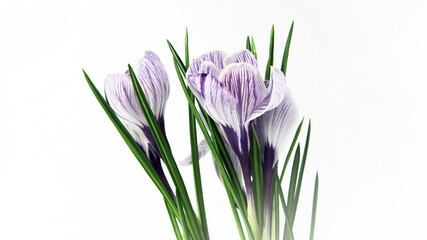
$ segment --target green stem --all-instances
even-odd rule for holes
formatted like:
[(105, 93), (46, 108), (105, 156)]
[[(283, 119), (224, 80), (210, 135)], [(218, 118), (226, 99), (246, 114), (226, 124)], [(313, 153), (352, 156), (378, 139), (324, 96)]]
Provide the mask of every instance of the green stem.
[(169, 217), (171, 221), (172, 226), (177, 240), (182, 240), (182, 236), (177, 223), (175, 215), (174, 215), (172, 210), (171, 207), (165, 199), (165, 203)]

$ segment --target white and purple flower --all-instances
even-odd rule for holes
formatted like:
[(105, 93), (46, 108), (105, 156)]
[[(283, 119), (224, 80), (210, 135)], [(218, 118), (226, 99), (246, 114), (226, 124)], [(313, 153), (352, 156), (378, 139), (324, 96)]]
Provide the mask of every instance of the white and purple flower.
[[(105, 95), (109, 104), (132, 136), (141, 148), (164, 183), (168, 190), (173, 196), (173, 192), (170, 187), (162, 168), (160, 160), (161, 156), (158, 147), (150, 130), (139, 103), (128, 70), (123, 74), (118, 73), (108, 75), (105, 80)], [(164, 120), (164, 110), (169, 94), (169, 84), (168, 77), (163, 64), (155, 53), (147, 50), (139, 60), (136, 67), (134, 68), (135, 74), (143, 90), (148, 102), (151, 107), (153, 112), (162, 131), (165, 135)]]
[[(265, 198), (268, 203), (270, 198), (272, 181), (274, 174), (273, 170), (282, 151), (285, 138), (297, 119), (297, 112), (295, 103), (286, 87), (285, 75), (277, 68), (271, 67), (270, 79), (266, 80), (260, 74), (257, 61), (250, 51), (244, 50), (229, 56), (220, 50), (207, 53), (194, 60), (187, 71), (187, 81), (188, 85), (209, 116), (215, 121), (227, 145), (227, 149), (231, 158), (234, 162), (238, 174), (242, 179), (248, 202), (248, 212), (254, 210), (249, 208), (253, 207), (252, 185), (251, 180), (250, 150), (251, 136), (250, 132), (253, 126), (259, 142), (264, 175)], [(270, 208), (269, 203), (265, 207)]]

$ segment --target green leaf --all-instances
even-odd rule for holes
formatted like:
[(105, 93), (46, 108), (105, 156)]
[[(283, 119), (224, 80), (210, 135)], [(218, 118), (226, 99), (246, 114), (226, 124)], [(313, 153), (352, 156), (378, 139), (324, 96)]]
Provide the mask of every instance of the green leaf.
[(271, 71), (270, 67), (273, 66), (274, 54), (274, 25), (272, 25), (271, 33), (270, 38), (269, 54), (269, 58), (267, 64), (265, 78), (267, 80), (271, 79), (270, 78), (270, 71)]
[(255, 207), (258, 224), (259, 226), (263, 226), (264, 210), (264, 198), (263, 177), (262, 166), (260, 156), (260, 152), (258, 143), (256, 135), (254, 130), (252, 127), (251, 132), (251, 140), (250, 155), (252, 170), (253, 186), (255, 198)]
[[(290, 221), (290, 225), (293, 226), (293, 211), (294, 207), (295, 191), (298, 173), (300, 158), (300, 145), (298, 144), (294, 158), (292, 169), (290, 182), (288, 192), (288, 203), (289, 217), (291, 218), (287, 218), (286, 221)], [(287, 239), (287, 237), (284, 238)]]
[(241, 240), (245, 240), (245, 235), (244, 235), (242, 227), (239, 216), (236, 210), (235, 203), (233, 200), (233, 198), (230, 192), (230, 190), (226, 189), (227, 194), (232, 211), (235, 222), (238, 229), (239, 235)]
[(319, 186), (318, 173), (316, 173), (315, 185), (313, 199), (312, 214), (310, 232), (310, 238), (308, 239), (313, 240), (314, 238), (315, 224), (317, 208), (318, 196), (318, 188)]
[(169, 217), (171, 221), (172, 226), (177, 240), (182, 240), (182, 236), (178, 225), (176, 219), (175, 214), (174, 216), (173, 212), (171, 208), (172, 208), (168, 203), (165, 199), (165, 203)]
[(231, 185), (236, 193), (238, 194), (239, 200), (243, 203), (246, 209), (246, 203), (243, 191), (240, 185), (239, 179), (236, 172), (233, 164), (229, 155), (227, 151), (224, 143), (215, 123), (210, 116), (206, 114), (200, 104), (199, 105), (202, 113), (207, 123), (212, 136), (212, 140), (217, 152), (218, 152), (220, 158), (223, 162), (226, 170), (230, 178)]
[[(279, 192), (280, 184), (277, 178), (274, 178), (275, 186), (274, 202), (275, 208), (275, 239), (278, 240), (279, 240), (280, 230), (280, 226), (279, 228), (280, 223), (280, 219), (279, 202)], [(276, 176), (277, 174), (277, 168), (276, 166), (275, 170)]]
[[(179, 215), (182, 220), (182, 222), (186, 223), (186, 220), (183, 207), (182, 199), (179, 191), (177, 191), (177, 202), (179, 213), (181, 215)], [(189, 235), (189, 231), (185, 223), (181, 225), (182, 226), (184, 238), (186, 240), (190, 240)]]
[(184, 207), (188, 215), (188, 218), (191, 224), (191, 228), (200, 239), (204, 239), (198, 222), (197, 217), (193, 209), (184, 183), (171, 151), (170, 147), (158, 124), (156, 119), (150, 107), (143, 91), (139, 83), (131, 66), (128, 65), (129, 69), (129, 73), (139, 102), (143, 113), (147, 122), (154, 139), (158, 147), (162, 157), (175, 185), (177, 189), (181, 194), (182, 199)]
[[(285, 224), (285, 229), (283, 237), (284, 240), (286, 235), (287, 236), (288, 236), (290, 240), (294, 240), (293, 232), (292, 230), (292, 226), (290, 223), (290, 215), (288, 209), (288, 207), (285, 201), (283, 193), (282, 188), (280, 185), (278, 189), (279, 191), (279, 196), (281, 201), (284, 214), (286, 219)], [(276, 182), (279, 182), (278, 174), (276, 168), (275, 176)], [(285, 234), (287, 233), (288, 235)]]
[(309, 120), (309, 124), (307, 134), (306, 141), (304, 149), (303, 157), (302, 158), (300, 170), (298, 176), (298, 181), (295, 196), (294, 203), (292, 211), (292, 224), (294, 222), (300, 193), (304, 172), (307, 156), (308, 149), (309, 145), (310, 136), (311, 128), (311, 120)]
[(179, 56), (179, 55), (176, 51), (171, 43), (167, 40), (167, 43), (172, 53), (174, 60), (174, 62), (176, 62), (179, 69), (181, 73), (185, 76), (187, 69), (187, 68), (184, 64)]
[[(198, 210), (199, 217), (202, 225), (204, 234), (207, 240), (209, 240), (209, 235), (204, 202), (203, 191), (200, 171), (198, 151), (198, 145), (196, 127), (195, 119), (191, 111), (191, 109), (189, 106), (189, 128), (190, 134), (191, 154), (192, 160), (193, 172), (195, 187), (196, 198)], [(185, 43), (185, 50), (186, 68), (190, 67), (189, 66), (189, 58), (188, 35), (188, 31), (186, 28)], [(194, 96), (192, 96), (192, 100), (194, 103)]]
[(189, 54), (188, 39), (188, 30), (186, 27), (185, 43), (185, 64), (187, 70), (189, 66)]
[(246, 41), (246, 49), (250, 51), (251, 51), (252, 47), (251, 49), (251, 44), (249, 36), (247, 36)]
[(284, 165), (281, 172), (280, 179), (280, 183), (282, 183), (284, 175), (287, 165), (289, 161), (295, 145), (299, 136), (302, 126), (304, 119), (305, 118), (303, 118), (298, 127), (295, 134), (291, 145), (288, 151), (288, 153), (285, 160)]
[(151, 164), (139, 146), (118, 118), (113, 110), (109, 105), (104, 98), (97, 89), (84, 70), (83, 71), (84, 75), (88, 84), (96, 98), (118, 131), (121, 136), (124, 140), (132, 152), (147, 174), (159, 190), (163, 196), (165, 200), (169, 205), (173, 211), (174, 215), (178, 215), (177, 207), (174, 200), (159, 177)]
[(254, 40), (253, 36), (251, 36), (251, 51), (257, 61), (257, 53)]
[(293, 30), (294, 22), (293, 20), (288, 34), (288, 35), (286, 43), (282, 60), (281, 69), (281, 70), (284, 74), (286, 77), (287, 64), (288, 60), (289, 52), (291, 41)]
[(288, 193), (288, 205), (291, 209), (291, 217), (292, 215), (293, 204), (294, 202), (295, 196), (295, 192), (297, 180), (299, 166), (300, 160), (300, 145), (298, 144), (294, 158), (291, 175)]

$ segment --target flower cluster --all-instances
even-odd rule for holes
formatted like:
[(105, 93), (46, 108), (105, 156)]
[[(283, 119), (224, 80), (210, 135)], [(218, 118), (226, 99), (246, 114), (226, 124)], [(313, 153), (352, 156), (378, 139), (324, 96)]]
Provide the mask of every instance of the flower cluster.
[[(220, 51), (212, 51), (198, 57), (190, 63), (188, 53), (188, 35), (186, 35), (186, 46), (185, 65), (169, 41), (177, 74), (189, 104), (189, 123), (191, 146), (191, 154), (181, 164), (193, 164), (193, 168), (198, 215), (193, 207), (185, 184), (171, 150), (166, 134), (164, 117), (166, 104), (170, 90), (168, 75), (163, 64), (155, 53), (150, 51), (145, 51), (133, 69), (130, 65), (124, 73), (111, 74), (106, 77), (104, 84), (105, 100), (85, 73), (89, 85), (99, 102), (135, 156), (163, 196), (175, 234), (177, 239), (205, 240), (209, 238), (200, 173), (199, 159), (211, 151), (218, 177), (223, 181), (241, 239), (246, 239), (242, 229), (241, 218), (247, 231), (246, 236), (252, 240), (278, 239), (280, 233), (279, 218), (279, 195), (286, 219), (283, 239), (293, 239), (292, 230), (307, 153), (310, 131), (309, 127), (300, 167), (300, 144), (295, 151), (288, 194), (288, 205), (285, 201), (281, 186), (286, 166), (291, 156), (301, 128), (302, 121), (298, 128), (286, 156), (285, 163), (279, 178), (278, 171), (278, 163), (284, 152), (286, 141), (299, 117), (296, 104), (286, 84), (285, 75), (292, 25), (286, 46), (281, 70), (272, 66), (272, 41), (270, 47), (270, 54), (265, 77), (260, 74), (254, 42), (248, 36), (246, 49), (230, 54)], [(317, 175), (313, 205), (312, 226), (309, 239), (313, 239), (315, 208), (317, 204)], [(197, 145), (196, 120), (205, 138)], [(272, 28), (272, 39), (275, 34)]]

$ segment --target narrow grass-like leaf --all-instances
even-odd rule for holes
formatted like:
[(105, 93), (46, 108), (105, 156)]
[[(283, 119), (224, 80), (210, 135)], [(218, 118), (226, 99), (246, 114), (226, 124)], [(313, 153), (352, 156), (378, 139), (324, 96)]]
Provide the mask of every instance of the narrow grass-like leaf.
[(250, 155), (252, 170), (252, 176), (253, 182), (252, 184), (254, 189), (256, 214), (258, 223), (258, 226), (263, 226), (264, 210), (264, 198), (263, 177), (262, 166), (261, 162), (260, 153), (259, 147), (256, 135), (254, 130), (252, 127), (251, 134), (251, 140)]
[(298, 144), (294, 158), (291, 174), (290, 182), (288, 192), (288, 201), (289, 219), (286, 219), (286, 221), (290, 221), (290, 224), (293, 225), (293, 221), (294, 211), (293, 213), (294, 206), (295, 192), (297, 179), (299, 167), (300, 159), (300, 145)]
[(272, 181), (272, 185), (270, 201), (270, 206), (268, 217), (271, 219), (265, 220), (270, 222), (270, 225), (268, 230), (270, 234), (270, 239), (272, 238), (272, 234), (271, 233), (273, 232), (274, 228), (273, 224), (274, 222), (275, 217), (274, 205), (276, 185), (276, 182), (274, 178)]
[(226, 188), (227, 195), (229, 200), (230, 206), (232, 210), (233, 216), (235, 220), (236, 225), (238, 229), (239, 235), (241, 240), (245, 240), (246, 239), (243, 231), (239, 215), (238, 214), (236, 208), (235, 203), (233, 200), (233, 198), (229, 190), (227, 189)]
[(188, 30), (186, 27), (185, 43), (185, 65), (188, 70), (188, 68), (190, 63), (188, 62), (190, 62), (189, 58), (189, 54), (188, 39)]
[(309, 240), (313, 240), (314, 238), (315, 225), (317, 208), (318, 196), (318, 188), (319, 186), (318, 173), (316, 173), (315, 185), (313, 199), (312, 213), (311, 222), (310, 232), (310, 236)]
[[(180, 216), (180, 217), (182, 220), (182, 222), (186, 222), (186, 218), (184, 212), (182, 200), (181, 196), (179, 191), (177, 191), (177, 203)], [(186, 240), (190, 240), (189, 235), (189, 231), (185, 223), (181, 225), (182, 226), (184, 238)]]
[(309, 145), (310, 136), (311, 128), (311, 121), (310, 119), (309, 123), (306, 140), (300, 169), (298, 176), (298, 180), (295, 194), (293, 207), (291, 213), (292, 211), (292, 225), (294, 223), (297, 208), (299, 199), (300, 191), (301, 189), (304, 172), (307, 156), (308, 149)]
[(251, 51), (252, 47), (251, 49), (251, 44), (249, 36), (247, 36), (246, 41), (246, 49), (250, 51)]
[[(193, 171), (194, 180), (196, 197), (198, 212), (201, 223), (206, 240), (209, 240), (209, 235), (204, 202), (203, 191), (201, 179), (199, 160), (198, 151), (198, 145), (196, 127), (195, 118), (191, 112), (191, 108), (189, 107), (189, 124), (190, 138), (191, 152)], [(188, 70), (189, 64), (189, 56), (188, 35), (188, 31), (186, 27), (185, 44), (185, 55), (186, 67)], [(192, 96), (192, 100), (194, 103), (194, 96)]]
[[(292, 230), (292, 226), (290, 223), (290, 217), (287, 204), (286, 204), (282, 189), (282, 188), (280, 185), (278, 189), (279, 191), (279, 195), (282, 205), (283, 210), (285, 217), (285, 225), (283, 239), (285, 239), (285, 236), (288, 236), (290, 240), (294, 240), (293, 232)], [(279, 182), (278, 174), (276, 170), (275, 175), (276, 182)]]
[[(181, 84), (182, 88), (191, 108), (192, 112), (195, 117), (200, 128), (201, 129), (206, 141), (217, 164), (224, 182), (225, 187), (231, 191), (232, 196), (235, 200), (237, 205), (241, 211), (242, 217), (244, 222), (250, 239), (254, 240), (254, 236), (248, 220), (246, 212), (243, 204), (239, 198), (235, 190), (232, 186), (228, 175), (221, 160), (220, 160), (218, 152), (216, 150), (202, 119), (198, 113), (196, 106), (191, 101), (191, 97), (188, 91), (184, 81), (181, 75), (179, 70), (178, 63), (174, 57), (174, 63), (178, 78)], [(168, 42), (169, 46), (173, 49), (172, 45)]]
[(288, 60), (289, 52), (291, 41), (293, 30), (294, 22), (293, 20), (288, 34), (288, 35), (286, 43), (282, 60), (281, 69), (281, 70), (284, 74), (286, 77), (287, 64)]
[(165, 203), (169, 217), (171, 221), (172, 226), (177, 240), (182, 240), (182, 236), (178, 225), (176, 219), (175, 215), (174, 215), (170, 205), (168, 203), (165, 198)]
[(174, 62), (176, 62), (179, 69), (185, 76), (187, 69), (186, 67), (182, 61), (179, 55), (176, 51), (171, 43), (167, 40), (167, 43), (171, 51), (174, 58)]
[(253, 36), (251, 36), (251, 51), (257, 61), (257, 53), (255, 44)]
[(240, 185), (239, 179), (231, 159), (226, 149), (225, 145), (217, 127), (215, 123), (210, 116), (206, 114), (204, 110), (200, 107), (202, 113), (208, 124), (208, 126), (212, 135), (212, 139), (213, 143), (217, 146), (217, 151), (222, 160), (225, 165), (225, 168), (230, 178), (232, 186), (235, 190), (236, 194), (237, 193), (240, 200), (244, 204), (246, 209), (246, 203), (243, 191)]
[(118, 131), (121, 136), (124, 140), (136, 158), (146, 172), (149, 177), (153, 182), (159, 190), (173, 211), (174, 215), (178, 215), (177, 207), (175, 201), (168, 191), (163, 183), (155, 171), (148, 159), (139, 146), (118, 118), (113, 110), (106, 101), (102, 95), (97, 89), (84, 70), (83, 71), (84, 75), (88, 84), (96, 98)]
[(188, 218), (191, 224), (192, 229), (200, 239), (204, 239), (198, 222), (197, 217), (193, 209), (184, 183), (181, 175), (174, 159), (169, 145), (159, 126), (155, 117), (150, 107), (143, 91), (139, 83), (131, 66), (128, 65), (129, 69), (129, 73), (139, 102), (152, 134), (158, 147), (166, 166), (168, 169), (174, 183), (181, 195), (183, 202), (184, 207), (188, 215)]
[(295, 134), (291, 145), (289, 149), (283, 166), (282, 169), (280, 177), (280, 183), (282, 183), (284, 175), (286, 168), (291, 156), (295, 145), (299, 136), (304, 119), (305, 118), (303, 118), (298, 127)]
[(298, 144), (294, 158), (291, 175), (288, 193), (288, 206), (290, 207), (291, 211), (291, 216), (292, 214), (292, 210), (295, 197), (295, 192), (297, 180), (298, 173), (300, 160), (300, 145)]
[(265, 78), (267, 80), (271, 79), (270, 78), (270, 67), (273, 66), (274, 54), (274, 25), (272, 25), (271, 33), (270, 38), (269, 54), (269, 58), (267, 64)]
[[(280, 223), (279, 198), (279, 193), (280, 183), (277, 178), (274, 178), (275, 186), (274, 194), (275, 218), (275, 239), (278, 240), (279, 240), (280, 230)], [(277, 169), (277, 168), (276, 166), (275, 173), (276, 175)]]
[(212, 140), (215, 147), (216, 145), (217, 153), (218, 153), (221, 160), (223, 161), (225, 169), (230, 178), (230, 183), (236, 193), (238, 198), (239, 198), (239, 201), (243, 203), (244, 208), (245, 210), (247, 206), (246, 203), (246, 199), (244, 195), (243, 189), (241, 187), (240, 182), (238, 177), (231, 159), (227, 151), (224, 143), (213, 120), (205, 117), (205, 119), (210, 119), (206, 122), (208, 122), (208, 126), (212, 133)]

